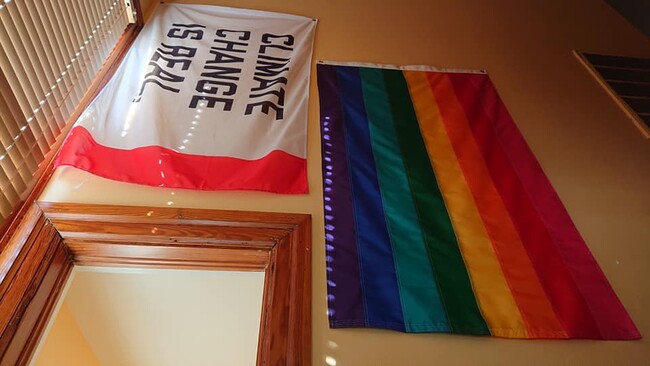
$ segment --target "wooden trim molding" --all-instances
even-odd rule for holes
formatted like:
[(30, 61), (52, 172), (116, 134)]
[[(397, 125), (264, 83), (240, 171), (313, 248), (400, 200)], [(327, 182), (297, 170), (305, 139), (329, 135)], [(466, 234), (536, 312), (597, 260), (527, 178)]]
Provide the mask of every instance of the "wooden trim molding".
[(34, 204), (25, 215), (22, 223), (0, 256), (0, 356), (0, 365), (20, 365), (27, 364), (71, 270), (72, 264), (61, 237), (53, 226), (48, 222), (40, 208)]
[(615, 102), (619, 107), (635, 125), (645, 139), (650, 139), (650, 129), (641, 118), (621, 97), (616, 91), (614, 91), (607, 81), (603, 78), (593, 65), (585, 57), (582, 52), (573, 49), (573, 54), (586, 69), (589, 73), (598, 83)]
[(228, 270), (265, 271), (265, 277), (257, 365), (311, 365), (311, 215), (213, 210), (51, 203), (39, 202), (31, 206), (0, 256), (0, 365), (23, 365), (29, 362), (73, 265), (116, 266)]

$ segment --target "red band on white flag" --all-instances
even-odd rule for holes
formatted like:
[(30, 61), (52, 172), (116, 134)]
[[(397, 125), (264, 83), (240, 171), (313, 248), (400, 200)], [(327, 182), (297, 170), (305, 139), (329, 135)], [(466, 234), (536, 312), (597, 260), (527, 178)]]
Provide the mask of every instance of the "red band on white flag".
[(306, 168), (306, 129), (310, 66), (315, 21), (301, 16), (201, 5), (161, 4), (149, 23), (145, 27), (113, 77), (78, 120), (63, 146), (56, 164), (73, 166), (103, 177), (133, 183), (155, 186), (207, 190), (252, 190), (294, 194), (308, 192)]

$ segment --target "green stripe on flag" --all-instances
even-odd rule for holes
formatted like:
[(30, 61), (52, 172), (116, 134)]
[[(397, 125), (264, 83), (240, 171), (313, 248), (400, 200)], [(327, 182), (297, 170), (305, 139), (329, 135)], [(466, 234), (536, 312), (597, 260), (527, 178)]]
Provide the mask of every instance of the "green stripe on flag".
[(402, 159), (382, 74), (380, 69), (360, 68), (366, 111), (369, 123), (372, 144), (385, 215), (392, 245), (405, 321), (407, 331), (415, 332), (422, 331), (448, 331), (449, 327), (428, 256), (414, 203), (411, 194), (408, 179)]
[(409, 183), (417, 212), (419, 216), (431, 265), (440, 288), (440, 292), (447, 314), (450, 327), (453, 332), (490, 335), (489, 330), (479, 310), (451, 222), (422, 138), (415, 112), (412, 105), (407, 83), (401, 71), (397, 70), (382, 70), (384, 77), (387, 94), (390, 101), (397, 138), (401, 147)]

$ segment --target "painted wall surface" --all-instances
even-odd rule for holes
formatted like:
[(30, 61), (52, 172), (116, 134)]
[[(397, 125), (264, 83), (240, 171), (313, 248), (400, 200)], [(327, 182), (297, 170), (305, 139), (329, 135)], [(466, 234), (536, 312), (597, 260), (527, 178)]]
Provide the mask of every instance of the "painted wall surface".
[(53, 325), (37, 357), (32, 363), (33, 366), (99, 366), (101, 365), (92, 349), (87, 342), (71, 312), (67, 305), (63, 303), (59, 310)]
[[(77, 266), (64, 300), (63, 310), (57, 318), (40, 354), (38, 366), (77, 365), (74, 361), (68, 364), (50, 363), (49, 343), (58, 345), (66, 339), (56, 329), (66, 329), (67, 324), (61, 322), (71, 316), (75, 325), (74, 331), (86, 340), (85, 347), (91, 349), (100, 364), (106, 366), (165, 366), (188, 365), (197, 366), (228, 365), (255, 365), (264, 279), (264, 272), (249, 272), (89, 267)], [(74, 352), (67, 357), (74, 358), (75, 342), (66, 346), (65, 350)]]
[[(644, 336), (650, 337), (650, 287), (646, 282), (650, 274), (650, 141), (644, 140), (633, 125), (570, 53), (573, 49), (596, 52), (650, 57), (650, 41), (601, 0), (557, 0), (535, 1), (505, 0), (330, 0), (326, 1), (306, 0), (222, 0), (192, 2), (284, 12), (319, 18), (315, 44), (315, 60), (358, 61), (391, 64), (424, 64), (437, 66), (488, 70), (501, 96), (586, 240), (591, 250)], [(238, 192), (196, 192), (136, 186), (108, 181), (71, 168), (59, 169), (41, 200), (55, 201), (295, 212), (313, 215), (313, 359), (315, 365), (429, 365), (433, 364), (530, 365), (589, 365), (648, 364), (650, 360), (650, 341), (622, 342), (583, 341), (524, 341), (437, 334), (409, 335), (380, 330), (330, 330), (327, 324), (319, 129), (317, 90), (312, 78), (308, 127), (308, 154), (310, 195), (292, 196)]]

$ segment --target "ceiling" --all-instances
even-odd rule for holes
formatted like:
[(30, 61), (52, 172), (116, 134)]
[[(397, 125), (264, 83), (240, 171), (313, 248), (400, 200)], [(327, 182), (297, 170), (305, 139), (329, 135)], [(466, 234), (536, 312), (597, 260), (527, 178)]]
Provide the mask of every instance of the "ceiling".
[[(193, 365), (255, 365), (264, 278), (264, 272), (241, 272), (99, 268), (87, 267), (75, 267), (69, 288), (64, 300), (85, 339), (101, 365), (140, 366)], [(45, 351), (39, 355), (38, 365), (47, 365), (42, 360)]]

